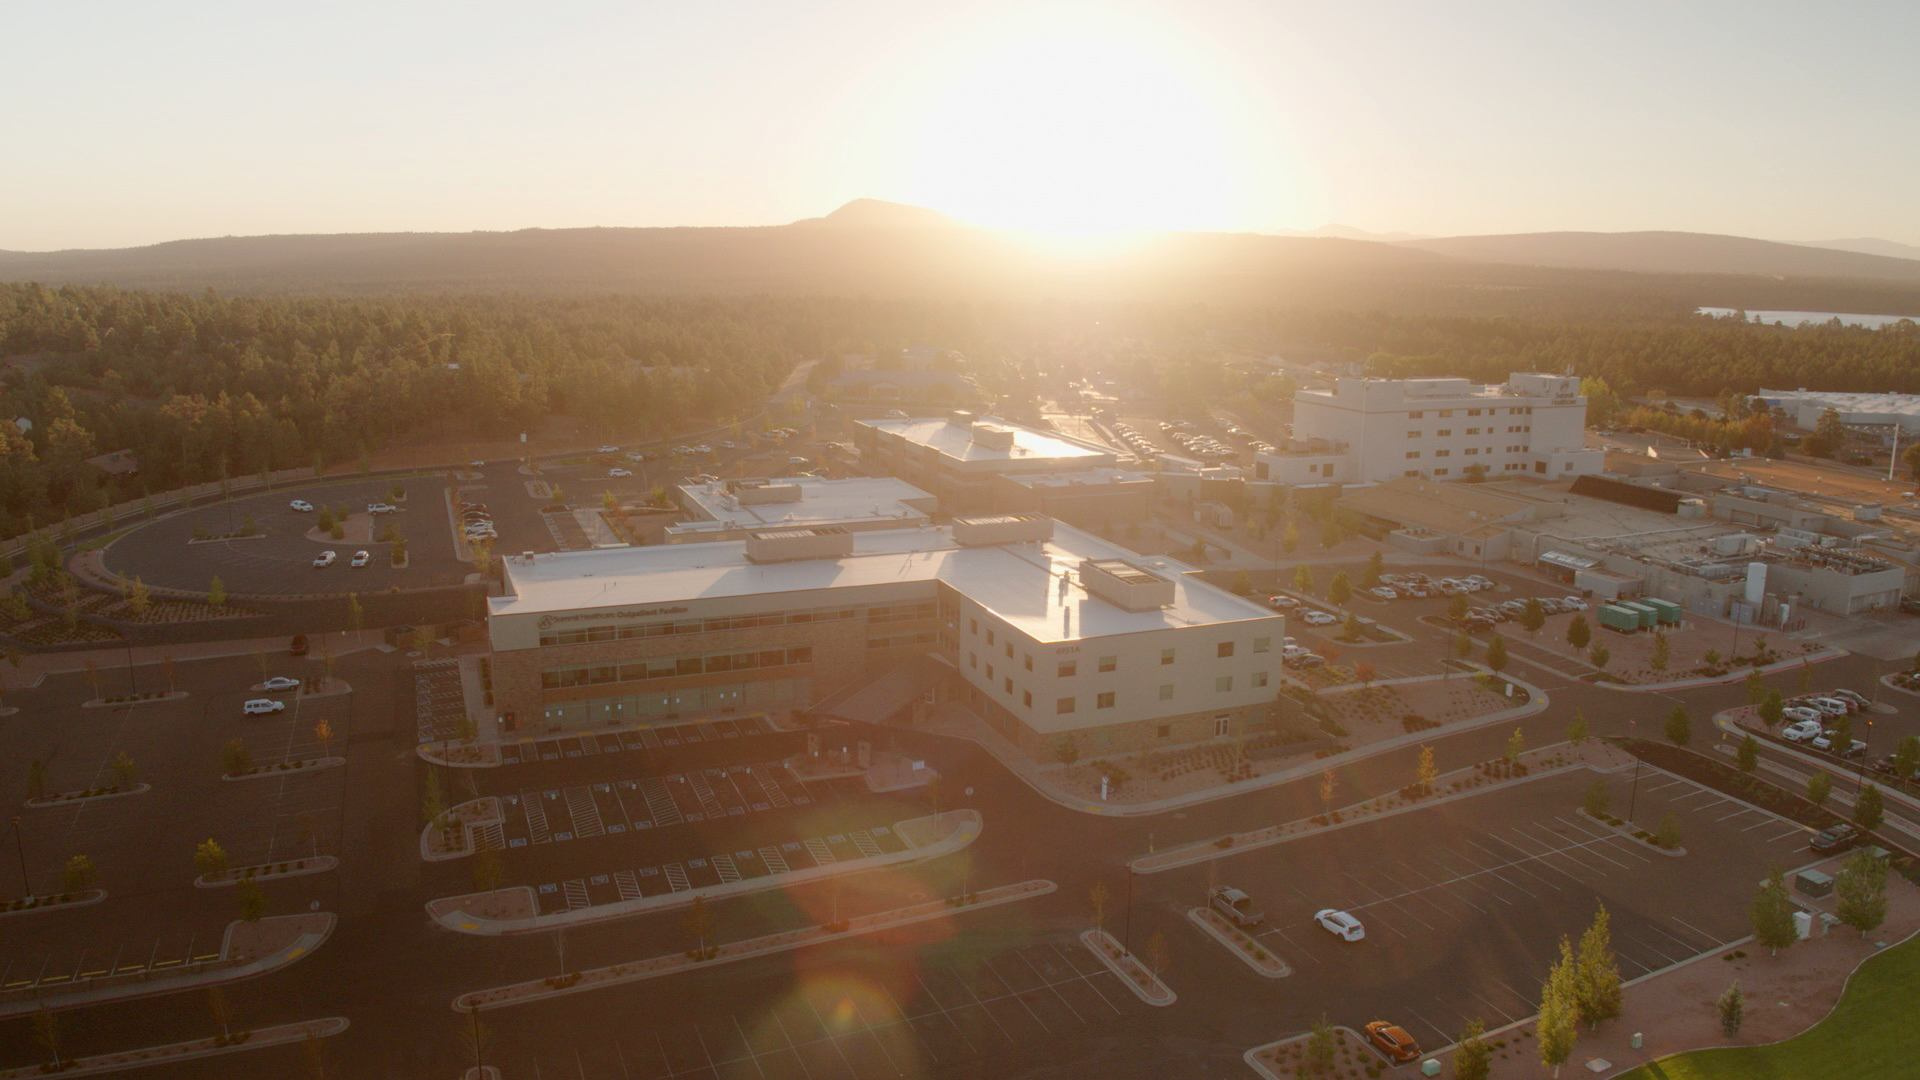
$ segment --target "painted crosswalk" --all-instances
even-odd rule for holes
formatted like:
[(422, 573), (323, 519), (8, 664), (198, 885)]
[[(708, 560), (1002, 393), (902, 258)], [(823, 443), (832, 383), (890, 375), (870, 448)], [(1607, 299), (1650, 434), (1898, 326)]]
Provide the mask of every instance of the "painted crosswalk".
[(522, 799), (522, 807), (528, 824), (531, 843), (537, 844), (546, 843), (550, 838), (550, 831), (545, 812), (543, 796), (536, 792)]
[(657, 777), (649, 777), (642, 781), (642, 791), (655, 826), (679, 824), (683, 818), (664, 782)]
[(809, 838), (804, 841), (807, 850), (817, 864), (826, 865), (839, 861), (824, 839), (816, 838)]
[(687, 876), (685, 867), (678, 863), (668, 863), (663, 866), (662, 870), (669, 883), (671, 890), (675, 892), (684, 891), (691, 887)]
[(693, 772), (686, 775), (701, 806), (703, 814), (709, 819), (725, 816), (726, 812), (725, 808), (716, 796), (706, 776), (700, 772)]
[(772, 873), (783, 873), (789, 871), (789, 866), (778, 848), (769, 846), (760, 848), (759, 853), (764, 866)]
[(711, 861), (722, 883), (730, 883), (740, 880), (741, 875), (737, 866), (731, 856), (723, 853), (713, 856)]
[(590, 904), (585, 879), (568, 879), (563, 885), (567, 910), (573, 910), (586, 907)]
[[(586, 785), (571, 785), (564, 790), (567, 807), (573, 821), (573, 834), (577, 837), (589, 837), (603, 834), (605, 830), (592, 791)], [(598, 785), (604, 789), (607, 785)]]
[(755, 769), (752, 774), (765, 793), (771, 805), (776, 808), (786, 808), (791, 804), (788, 796), (768, 770)]
[(869, 833), (864, 830), (857, 830), (849, 833), (849, 837), (863, 856), (872, 857), (882, 854), (882, 850)]

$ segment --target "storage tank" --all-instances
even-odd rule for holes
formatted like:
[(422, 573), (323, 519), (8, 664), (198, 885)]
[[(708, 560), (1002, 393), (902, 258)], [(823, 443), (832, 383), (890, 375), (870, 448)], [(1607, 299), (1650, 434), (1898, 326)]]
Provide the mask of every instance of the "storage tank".
[(1638, 602), (1655, 610), (1658, 616), (1659, 622), (1665, 625), (1679, 625), (1682, 615), (1682, 609), (1678, 603), (1655, 597), (1643, 597)]
[(1631, 633), (1637, 630), (1640, 624), (1638, 613), (1618, 604), (1607, 604), (1596, 609), (1596, 620), (1603, 626), (1624, 633)]
[(1748, 563), (1744, 598), (1746, 603), (1756, 610), (1759, 610), (1764, 599), (1767, 570), (1767, 563), (1757, 561)]

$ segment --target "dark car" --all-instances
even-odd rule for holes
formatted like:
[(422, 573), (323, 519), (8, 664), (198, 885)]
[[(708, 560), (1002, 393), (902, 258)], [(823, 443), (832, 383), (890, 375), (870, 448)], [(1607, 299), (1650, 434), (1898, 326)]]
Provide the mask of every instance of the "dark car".
[(1843, 823), (1831, 827), (1815, 835), (1810, 842), (1810, 851), (1821, 854), (1829, 854), (1849, 849), (1859, 843), (1862, 838), (1858, 829), (1850, 824)]

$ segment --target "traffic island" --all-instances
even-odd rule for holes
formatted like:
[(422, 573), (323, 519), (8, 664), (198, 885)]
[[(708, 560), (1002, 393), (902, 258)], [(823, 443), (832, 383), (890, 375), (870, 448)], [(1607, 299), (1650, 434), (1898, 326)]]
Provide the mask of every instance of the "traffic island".
[(479, 849), (478, 837), (491, 826), (501, 826), (505, 821), (499, 797), (488, 796), (461, 803), (446, 811), (439, 823), (430, 823), (423, 828), (420, 838), (420, 851), (423, 861), (431, 862), (451, 860), (469, 856)]
[(335, 856), (317, 856), (295, 860), (230, 868), (217, 874), (202, 874), (195, 879), (195, 888), (215, 888), (236, 885), (243, 881), (260, 881), (328, 872), (336, 868), (339, 862)]
[(455, 1013), (494, 1009), (645, 980), (833, 941), (924, 922), (947, 919), (959, 912), (1011, 903), (1051, 893), (1058, 887), (1053, 881), (1036, 879), (969, 893), (964, 897), (943, 898), (865, 915), (850, 916), (833, 926), (821, 925), (724, 944), (707, 946), (703, 956), (695, 949), (634, 962), (591, 969), (462, 994), (451, 1003)]
[(1659, 837), (1609, 814), (1595, 815), (1583, 807), (1576, 810), (1581, 817), (1655, 853), (1672, 857), (1679, 857), (1687, 854), (1685, 847), (1675, 843), (1670, 845), (1662, 843)]
[(861, 779), (872, 793), (885, 794), (921, 788), (939, 777), (938, 772), (905, 755), (890, 751), (872, 751), (867, 766), (861, 767), (850, 753), (836, 750), (813, 754), (802, 753), (790, 756), (782, 764), (801, 781), (841, 779)]
[(104, 900), (107, 894), (104, 890), (92, 889), (80, 892), (18, 898), (0, 902), (0, 916), (69, 909), (94, 904)]
[(773, 890), (881, 868), (895, 868), (937, 858), (962, 850), (978, 838), (984, 823), (980, 814), (972, 809), (956, 809), (892, 824), (894, 835), (909, 846), (903, 851), (843, 860), (834, 863), (564, 911), (541, 914), (533, 889), (525, 885), (435, 899), (426, 904), (429, 916), (440, 925), (460, 933), (484, 936), (501, 936), (545, 932), (626, 918), (686, 906), (699, 897), (709, 900)]
[(1205, 933), (1224, 946), (1257, 974), (1267, 978), (1279, 979), (1289, 976), (1292, 972), (1287, 964), (1263, 946), (1255, 939), (1227, 921), (1224, 917), (1207, 907), (1193, 907), (1187, 913), (1188, 918)]
[(183, 699), (189, 696), (188, 692), (175, 690), (166, 692), (157, 691), (123, 695), (111, 695), (94, 698), (82, 703), (82, 709), (96, 709), (166, 702)]
[(235, 982), (280, 970), (316, 950), (332, 933), (336, 920), (332, 913), (316, 912), (229, 923), (218, 954), (188, 962), (176, 960), (127, 964), (77, 976), (61, 975), (20, 982), (0, 990), (0, 1019), (32, 1013), (42, 1008), (56, 1010), (202, 989), (214, 985)]
[(496, 742), (475, 740), (464, 742), (436, 742), (420, 744), (416, 751), (422, 760), (430, 764), (453, 768), (493, 768), (503, 764), (500, 747)]
[(1382, 1060), (1355, 1030), (1342, 1026), (1326, 1028), (1327, 1037), (1318, 1050), (1311, 1045), (1316, 1037), (1311, 1032), (1250, 1049), (1242, 1056), (1248, 1065), (1268, 1080), (1295, 1080), (1299, 1077), (1320, 1075), (1344, 1077), (1361, 1075), (1376, 1076)]
[(239, 781), (286, 776), (292, 774), (323, 770), (344, 765), (345, 759), (337, 755), (289, 762), (252, 766), (237, 774), (231, 773), (223, 774), (222, 781)]
[(151, 785), (141, 782), (130, 786), (110, 785), (87, 789), (63, 792), (27, 800), (25, 805), (31, 808), (40, 808), (60, 806), (82, 801), (122, 797), (141, 794), (151, 790)]
[(1079, 935), (1080, 941), (1143, 1002), (1156, 1006), (1169, 1006), (1175, 1003), (1177, 996), (1164, 982), (1135, 955), (1123, 948), (1121, 944), (1103, 929), (1088, 929)]
[(19, 1067), (0, 1071), (0, 1080), (18, 1080), (49, 1075), (76, 1076), (113, 1072), (146, 1066), (185, 1061), (229, 1053), (303, 1042), (310, 1038), (325, 1038), (343, 1033), (350, 1024), (346, 1017), (335, 1017), (270, 1026), (214, 1037), (90, 1056), (65, 1058), (57, 1068), (50, 1064)]

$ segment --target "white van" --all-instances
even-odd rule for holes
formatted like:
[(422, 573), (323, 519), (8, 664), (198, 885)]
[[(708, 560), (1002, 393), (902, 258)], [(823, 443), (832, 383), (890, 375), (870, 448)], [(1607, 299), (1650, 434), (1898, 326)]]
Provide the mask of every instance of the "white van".
[(259, 715), (276, 713), (285, 710), (285, 702), (277, 700), (264, 698), (247, 700), (243, 705), (243, 715)]

